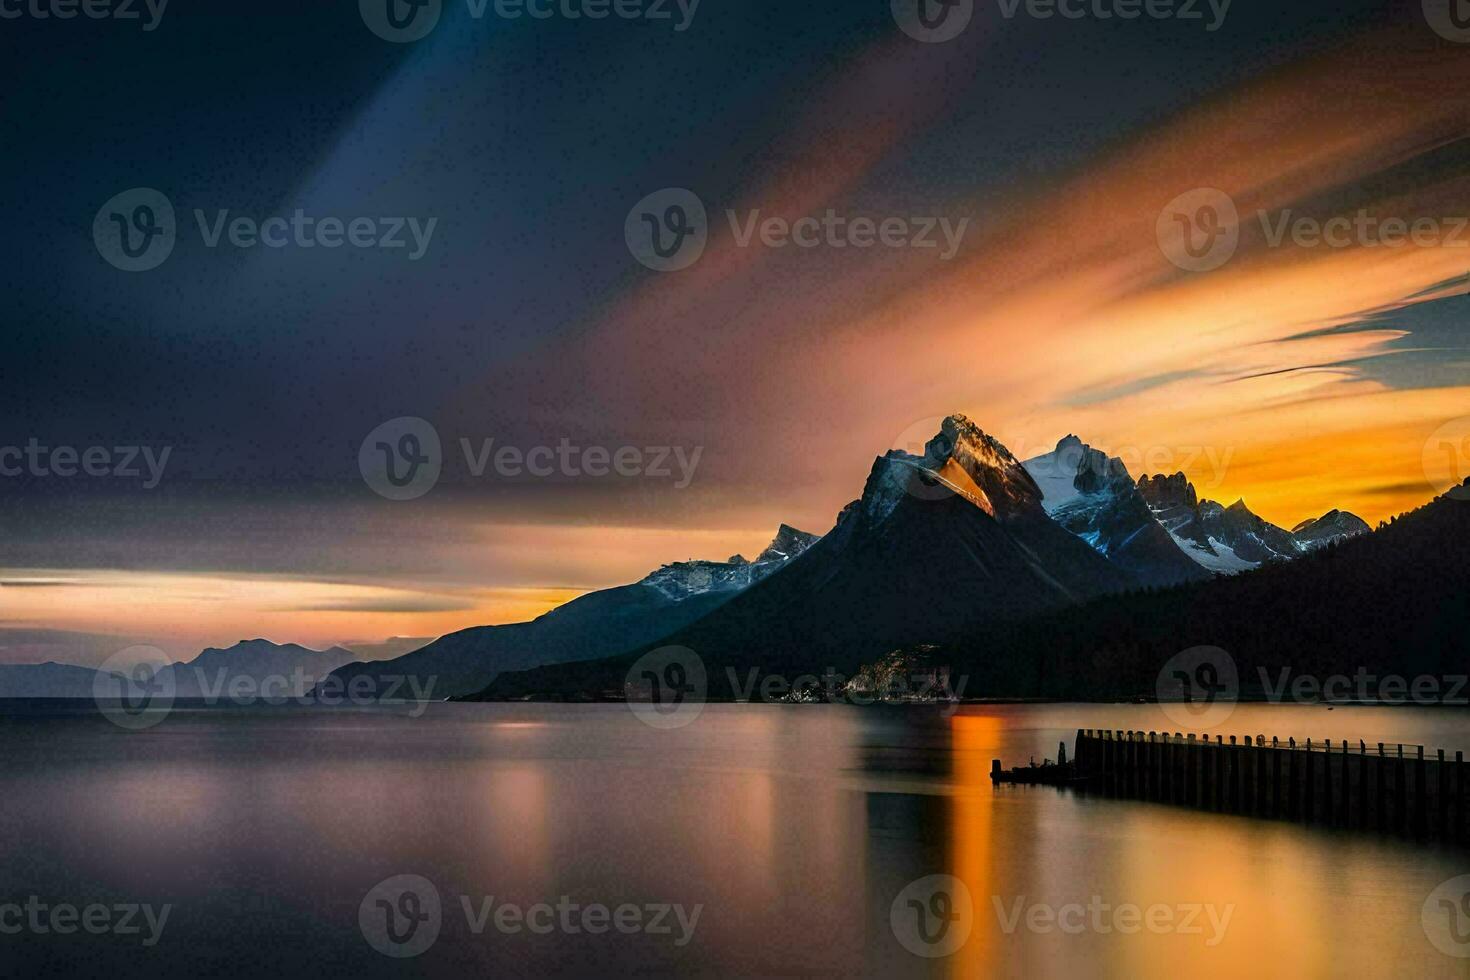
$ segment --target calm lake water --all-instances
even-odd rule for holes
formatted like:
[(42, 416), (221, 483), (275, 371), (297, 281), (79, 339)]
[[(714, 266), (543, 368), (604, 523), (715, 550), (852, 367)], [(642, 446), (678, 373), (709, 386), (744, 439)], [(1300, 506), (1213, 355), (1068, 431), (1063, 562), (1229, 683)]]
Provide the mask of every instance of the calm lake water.
[[(950, 718), (938, 709), (713, 705), (679, 730), (652, 729), (624, 706), (444, 705), (413, 719), (405, 709), (178, 709), (156, 728), (129, 734), (81, 707), (0, 706), (0, 904), (171, 906), (154, 946), (143, 914), (140, 934), (0, 934), (0, 961), (7, 976), (186, 977), (480, 977), (561, 975), (1291, 977), (1446, 977), (1470, 975), (1470, 962), (1439, 951), (1421, 919), (1437, 885), (1470, 871), (1470, 855), (1455, 850), (1041, 788), (990, 787), (989, 761), (1049, 757), (1080, 728), (1180, 729), (1155, 706), (966, 707)], [(1225, 731), (1413, 743), (1470, 751), (1470, 714), (1440, 710), (1240, 706)], [(912, 954), (920, 911), (947, 922), (953, 955), (931, 959)], [(969, 909), (934, 904), (923, 878), (952, 875), (969, 890)], [(424, 951), (409, 960), (380, 954), (391, 912), (395, 936)]]

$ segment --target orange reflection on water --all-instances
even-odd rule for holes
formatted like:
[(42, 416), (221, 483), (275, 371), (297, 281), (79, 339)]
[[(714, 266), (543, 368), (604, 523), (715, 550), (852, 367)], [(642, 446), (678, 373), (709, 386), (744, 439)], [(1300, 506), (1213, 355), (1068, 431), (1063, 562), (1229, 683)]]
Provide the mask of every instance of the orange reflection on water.
[(995, 973), (996, 951), (988, 920), (992, 874), (992, 825), (994, 797), (989, 784), (990, 759), (998, 755), (1002, 719), (981, 715), (957, 715), (951, 719), (951, 727), (955, 788), (951, 797), (952, 817), (949, 823), (952, 834), (953, 874), (969, 887), (973, 904), (973, 921), (970, 939), (950, 959), (951, 972), (954, 977), (990, 976)]

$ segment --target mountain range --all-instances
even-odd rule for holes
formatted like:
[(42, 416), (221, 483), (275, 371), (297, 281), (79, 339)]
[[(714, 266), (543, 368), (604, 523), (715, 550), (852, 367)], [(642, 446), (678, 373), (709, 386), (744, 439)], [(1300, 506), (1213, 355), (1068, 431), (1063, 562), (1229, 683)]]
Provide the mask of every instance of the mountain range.
[(733, 696), (725, 678), (752, 670), (793, 675), (831, 668), (845, 673), (903, 645), (936, 644), (942, 649), (967, 650), (991, 636), (997, 644), (974, 657), (1004, 665), (1014, 656), (1006, 641), (1023, 623), (1047, 623), (1071, 612), (1194, 589), (1226, 591), (1235, 574), (1329, 554), (1369, 529), (1361, 520), (1336, 510), (1289, 533), (1253, 515), (1242, 502), (1228, 508), (1199, 499), (1184, 476), (1133, 478), (1122, 463), (1069, 435), (1050, 453), (1023, 463), (964, 416), (952, 416), (918, 456), (894, 450), (876, 460), (861, 497), (842, 511), (832, 532), (777, 574), (740, 593), (704, 617), (649, 644), (574, 664), (552, 664), (499, 676), (477, 699), (618, 696), (627, 667), (643, 653), (670, 644), (694, 649), (709, 665), (710, 697)]
[[(357, 658), (357, 654), (337, 646), (321, 652), (293, 644), (276, 644), (264, 639), (245, 640), (227, 649), (207, 648), (190, 662), (170, 665), (154, 675), (164, 686), (154, 690), (171, 690), (178, 699), (229, 699), (231, 689), (276, 697), (298, 698), (308, 693), (334, 669)], [(0, 665), (0, 698), (53, 698), (92, 699), (99, 670), (67, 664), (49, 663), (34, 665)]]
[[(797, 673), (828, 667), (847, 672), (901, 646), (920, 644), (965, 650), (980, 637), (1009, 637), (1023, 624), (1182, 588), (1227, 589), (1218, 579), (1335, 551), (1370, 530), (1362, 520), (1338, 509), (1286, 531), (1254, 515), (1241, 500), (1227, 507), (1201, 498), (1184, 474), (1132, 476), (1123, 462), (1069, 434), (1051, 452), (1022, 462), (967, 417), (949, 416), (919, 455), (894, 449), (875, 459), (860, 496), (842, 510), (825, 538), (782, 524), (768, 547), (752, 561), (737, 554), (724, 561), (693, 560), (666, 565), (633, 584), (588, 593), (530, 622), (466, 629), (389, 660), (367, 661), (341, 646), (321, 651), (258, 640), (203, 652), (193, 662), (173, 666), (178, 698), (204, 697), (230, 683), (294, 677), (284, 694), (298, 698), (327, 675), (345, 691), (419, 692), (426, 698), (598, 696), (620, 690), (619, 665), (659, 646), (685, 645), (713, 663)], [(91, 696), (92, 671), (63, 665), (0, 668), (0, 696)], [(1013, 654), (1002, 644), (999, 663)]]
[(1231, 573), (1254, 569), (1267, 562), (1293, 559), (1322, 547), (1370, 532), (1369, 526), (1357, 516), (1335, 509), (1319, 518), (1302, 522), (1291, 533), (1253, 514), (1242, 499), (1227, 507), (1214, 501), (1199, 499), (1195, 489), (1182, 472), (1167, 476), (1140, 477), (1137, 489), (1159, 522), (1190, 557), (1210, 570)]

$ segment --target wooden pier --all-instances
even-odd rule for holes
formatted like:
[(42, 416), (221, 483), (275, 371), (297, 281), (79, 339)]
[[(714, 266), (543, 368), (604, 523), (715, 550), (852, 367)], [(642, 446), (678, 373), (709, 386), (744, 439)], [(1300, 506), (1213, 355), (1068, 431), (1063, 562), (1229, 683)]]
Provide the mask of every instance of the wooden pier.
[(1411, 837), (1464, 843), (1470, 839), (1467, 806), (1467, 772), (1462, 751), (1449, 758), (1442, 749), (1428, 754), (1423, 746), (1324, 740), (1267, 739), (1261, 735), (1234, 736), (1082, 729), (1077, 732), (1071, 779), (1089, 792), (1175, 804), (1214, 811)]

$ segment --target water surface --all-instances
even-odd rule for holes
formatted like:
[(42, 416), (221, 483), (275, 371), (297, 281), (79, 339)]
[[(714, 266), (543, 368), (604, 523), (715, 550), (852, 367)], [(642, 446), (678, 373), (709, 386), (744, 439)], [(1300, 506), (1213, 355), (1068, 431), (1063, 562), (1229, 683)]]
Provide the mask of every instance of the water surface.
[[(743, 975), (1242, 977), (1465, 977), (1470, 960), (1450, 957), (1431, 944), (1420, 918), (1433, 889), (1470, 869), (1468, 855), (1452, 849), (1042, 788), (990, 787), (989, 761), (1049, 757), (1080, 728), (1180, 730), (1154, 706), (968, 706), (951, 717), (936, 708), (709, 705), (693, 724), (671, 731), (648, 727), (625, 706), (433, 705), (418, 719), (401, 709), (179, 709), (154, 729), (129, 734), (81, 707), (0, 707), (0, 902), (142, 903), (173, 908), (156, 946), (118, 935), (0, 935), (0, 955), (15, 976), (346, 976)], [(1240, 706), (1225, 733), (1402, 742), (1470, 751), (1470, 715), (1443, 709)], [(658, 934), (473, 930), (461, 901), (474, 909), (492, 903), (700, 908), (694, 929)], [(360, 926), (359, 909), (376, 884), (402, 874), (431, 881), (442, 902), (437, 939), (416, 959), (391, 959), (373, 949)], [(963, 946), (946, 958), (918, 958), (894, 931), (892, 906), (911, 883), (935, 874), (958, 877), (973, 898)], [(1195, 906), (1197, 931), (1135, 929), (1110, 911), (1071, 931), (1045, 927), (1046, 908), (1163, 908), (1180, 925)], [(1223, 931), (1211, 924), (1206, 908), (1229, 917)]]

